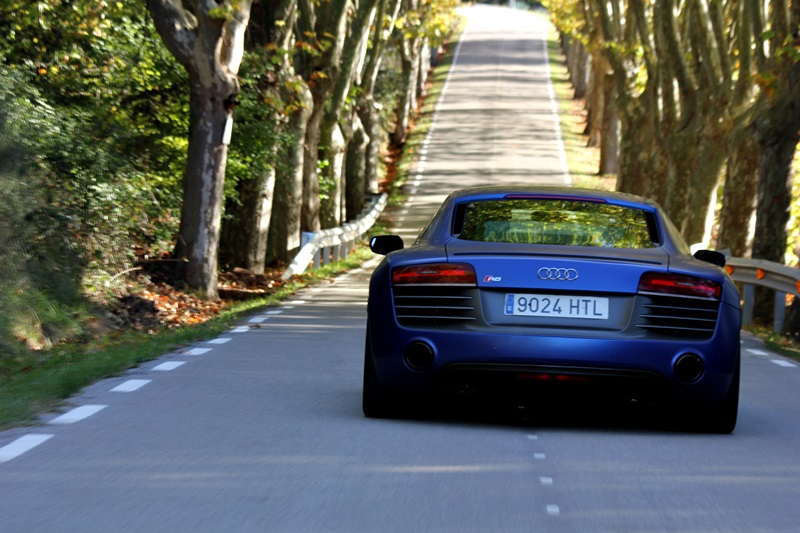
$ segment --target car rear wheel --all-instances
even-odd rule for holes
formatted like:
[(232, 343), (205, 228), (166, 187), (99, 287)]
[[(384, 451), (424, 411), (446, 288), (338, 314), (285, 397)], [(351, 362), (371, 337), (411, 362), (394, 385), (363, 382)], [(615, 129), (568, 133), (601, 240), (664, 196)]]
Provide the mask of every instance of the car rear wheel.
[(703, 407), (697, 414), (696, 420), (697, 424), (697, 429), (710, 433), (723, 434), (728, 434), (733, 432), (736, 426), (738, 415), (739, 392), (740, 386), (740, 357), (737, 357), (736, 365), (733, 377), (726, 397), (721, 401)]
[(375, 371), (370, 342), (369, 333), (367, 333), (365, 350), (363, 384), (362, 397), (362, 409), (365, 416), (369, 418), (390, 418), (399, 416), (401, 413), (401, 399), (398, 392), (388, 388), (381, 384)]

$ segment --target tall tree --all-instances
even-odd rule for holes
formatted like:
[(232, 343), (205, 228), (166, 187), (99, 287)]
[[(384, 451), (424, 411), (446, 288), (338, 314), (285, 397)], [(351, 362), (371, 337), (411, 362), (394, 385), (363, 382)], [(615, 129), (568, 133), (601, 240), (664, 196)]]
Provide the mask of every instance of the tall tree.
[[(796, 58), (798, 44), (797, 29), (800, 25), (800, 2), (792, 2), (788, 5), (784, 0), (775, 0), (770, 3), (769, 32), (755, 32), (759, 81), (762, 87), (757, 104), (758, 111), (754, 124), (754, 137), (758, 155), (757, 169), (758, 175), (757, 195), (758, 199), (753, 249), (753, 257), (781, 263), (785, 262), (787, 239), (787, 224), (789, 220), (792, 195), (792, 178), (791, 165), (797, 145), (800, 128), (800, 63)], [(768, 321), (772, 315), (772, 303), (763, 292), (757, 299), (757, 314)], [(754, 9), (752, 21), (758, 29), (764, 16), (760, 9)], [(770, 56), (765, 56), (764, 49), (772, 52)]]
[[(233, 138), (233, 149), (241, 149), (242, 173), (236, 184), (236, 196), (227, 202), (221, 246), (224, 261), (262, 274), (267, 263), (277, 259), (285, 261), (289, 249), (297, 247), (300, 241), (299, 216), (302, 183), (295, 180), (299, 170), (302, 177), (302, 149), (300, 159), (290, 156), (298, 135), (288, 130), (297, 122), (291, 115), (303, 115), (307, 102), (303, 102), (296, 90), (303, 85), (293, 71), (291, 48), (297, 11), (297, 0), (264, 0), (253, 5), (247, 36), (245, 58), (241, 73), (242, 91), (239, 100), (246, 113), (238, 122)], [(275, 222), (279, 227), (272, 231), (273, 212), (277, 208)], [(273, 234), (270, 252), (270, 233)]]
[(401, 31), (395, 33), (400, 53), (402, 72), (402, 84), (400, 95), (395, 114), (395, 127), (392, 136), (392, 142), (399, 147), (406, 142), (410, 118), (416, 105), (417, 87), (417, 82), (419, 74), (421, 49), (425, 42), (424, 25), (425, 10), (426, 4), (423, 0), (403, 0), (401, 16), (397, 23), (401, 26)]
[(335, 81), (335, 72), (340, 61), (347, 30), (347, 0), (323, 0), (319, 3), (308, 0), (300, 0), (297, 24), (298, 46), (299, 52), (295, 56), (298, 73), (304, 80), (310, 90), (313, 103), (306, 128), (304, 142), (303, 201), (301, 218), (303, 230), (313, 232), (321, 229), (320, 212), (320, 196), (330, 194), (331, 183), (320, 184), (319, 163), (328, 164), (319, 160), (319, 150), (321, 134), (321, 127), (325, 111), (325, 105), (332, 93)]
[(347, 197), (346, 210), (348, 218), (353, 218), (363, 209), (365, 192), (378, 193), (380, 166), (380, 147), (384, 139), (380, 113), (381, 107), (375, 100), (375, 86), (387, 43), (395, 27), (402, 0), (381, 0), (380, 3), (373, 36), (359, 87), (358, 100), (356, 110), (364, 131), (366, 143), (362, 157), (364, 161), (351, 161), (347, 166), (349, 175), (347, 183), (349, 190)]
[(166, 46), (188, 73), (190, 82), (190, 122), (188, 156), (184, 178), (180, 233), (176, 248), (176, 257), (186, 260), (186, 281), (203, 295), (212, 299), (217, 297), (217, 261), (227, 152), (233, 121), (233, 112), (239, 87), (237, 76), (244, 49), (244, 36), (249, 19), (252, 0), (194, 0), (190, 2), (191, 10), (184, 6), (183, 0), (146, 0), (156, 27)]
[[(344, 173), (344, 158), (350, 139), (361, 126), (356, 121), (358, 117), (344, 111), (351, 106), (345, 101), (356, 79), (366, 47), (369, 30), (375, 15), (378, 0), (359, 0), (356, 4), (356, 11), (350, 22), (348, 34), (339, 64), (330, 73), (335, 77), (334, 83), (323, 120), (321, 124), (321, 134), (319, 158), (327, 163), (324, 167), (320, 177), (327, 182), (330, 191), (323, 205), (323, 226), (330, 227), (338, 225), (342, 220), (342, 184)], [(348, 123), (339, 125), (343, 117)]]

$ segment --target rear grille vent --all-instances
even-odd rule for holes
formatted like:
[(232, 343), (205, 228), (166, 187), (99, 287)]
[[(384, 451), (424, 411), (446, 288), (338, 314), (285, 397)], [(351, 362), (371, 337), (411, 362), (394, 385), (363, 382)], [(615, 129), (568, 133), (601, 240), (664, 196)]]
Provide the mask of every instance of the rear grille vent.
[(476, 320), (476, 313), (473, 296), (474, 289), (455, 287), (407, 286), (409, 287), (394, 287), (394, 305), (397, 318), (401, 325), (420, 327), (449, 326), (467, 323)]
[(658, 335), (663, 336), (699, 339), (709, 339), (715, 331), (720, 303), (716, 301), (696, 298), (654, 295), (641, 296), (641, 303), (639, 309), (639, 319), (637, 326)]

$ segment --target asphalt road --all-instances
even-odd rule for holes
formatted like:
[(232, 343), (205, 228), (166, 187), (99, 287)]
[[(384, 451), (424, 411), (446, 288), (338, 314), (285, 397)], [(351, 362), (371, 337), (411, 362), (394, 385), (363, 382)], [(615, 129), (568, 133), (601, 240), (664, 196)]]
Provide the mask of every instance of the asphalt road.
[[(365, 420), (360, 409), (367, 281), (372, 263), (327, 285), (303, 291), (293, 300), (261, 312), (219, 338), (170, 353), (122, 376), (96, 383), (71, 400), (64, 412), (44, 416), (39, 426), (0, 432), (0, 532), (108, 531), (187, 532), (419, 532), (702, 531), (782, 532), (800, 530), (800, 366), (769, 352), (751, 336), (744, 339), (740, 422), (734, 434), (724, 436), (683, 433), (645, 412), (588, 419), (560, 415), (556, 405), (503, 414), (502, 420), (456, 413), (427, 420)], [(485, 6), (470, 8), (471, 21), (419, 167), (410, 205), (393, 216), (409, 238), (431, 214), (448, 190), (467, 185), (498, 182), (567, 183), (548, 87), (543, 41), (545, 22), (536, 16)]]

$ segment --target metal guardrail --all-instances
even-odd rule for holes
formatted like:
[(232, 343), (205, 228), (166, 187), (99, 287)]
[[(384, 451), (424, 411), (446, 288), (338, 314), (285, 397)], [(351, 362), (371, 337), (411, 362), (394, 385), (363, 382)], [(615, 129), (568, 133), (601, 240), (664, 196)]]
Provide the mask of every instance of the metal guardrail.
[(329, 262), (335, 262), (346, 257), (355, 247), (355, 241), (361, 238), (374, 223), (386, 205), (388, 198), (387, 194), (373, 195), (358, 219), (338, 227), (320, 231), (315, 233), (309, 232), (303, 233), (302, 247), (282, 276), (282, 280), (288, 280), (291, 276), (303, 273), (311, 263), (316, 268)]
[(778, 332), (782, 330), (785, 317), (786, 295), (800, 296), (800, 269), (764, 260), (728, 257), (726, 263), (726, 269), (733, 280), (744, 285), (742, 320), (744, 325), (751, 324), (753, 319), (753, 310), (756, 285), (775, 290), (773, 331)]

